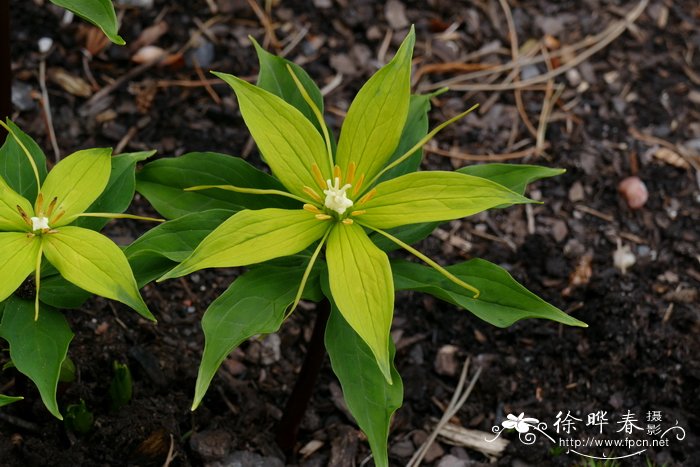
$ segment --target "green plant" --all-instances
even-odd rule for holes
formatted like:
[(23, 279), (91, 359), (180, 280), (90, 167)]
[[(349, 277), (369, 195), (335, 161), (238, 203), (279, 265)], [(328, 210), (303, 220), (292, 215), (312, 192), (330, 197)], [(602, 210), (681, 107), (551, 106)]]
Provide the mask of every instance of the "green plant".
[[(61, 418), (56, 399), (56, 388), (73, 334), (59, 308), (79, 307), (92, 293), (127, 304), (145, 318), (155, 320), (139, 293), (139, 287), (123, 251), (108, 238), (98, 232), (110, 218), (150, 219), (122, 213), (128, 206), (133, 196), (135, 184), (134, 174), (136, 163), (149, 157), (153, 153), (135, 153), (111, 157), (111, 149), (92, 149), (79, 151), (65, 158), (48, 173), (44, 154), (35, 142), (9, 120), (0, 124), (10, 133), (0, 151), (0, 274), (3, 279), (0, 285), (0, 336), (9, 342), (10, 358), (17, 369), (35, 382), (46, 406), (56, 417)], [(21, 287), (30, 274), (29, 287)]]
[(116, 14), (111, 0), (49, 0), (54, 4), (64, 8), (76, 14), (85, 20), (100, 28), (107, 37), (114, 43), (120, 45), (124, 45), (125, 41), (118, 35), (119, 26)]
[[(418, 172), (424, 144), (444, 127), (467, 114), (471, 109), (426, 132), (430, 96), (410, 96), (410, 70), (414, 35), (412, 30), (391, 62), (377, 72), (359, 92), (348, 111), (337, 146), (324, 121), (321, 93), (302, 68), (256, 47), (261, 66), (257, 87), (225, 73), (215, 73), (236, 91), (242, 116), (275, 178), (254, 169), (241, 160), (211, 153), (199, 153), (149, 163), (138, 176), (137, 188), (165, 218), (181, 218), (154, 228), (148, 249), (143, 238), (134, 243), (155, 273), (166, 265), (180, 262), (159, 280), (186, 275), (204, 268), (251, 266), (207, 310), (202, 323), (206, 341), (195, 390), (193, 409), (199, 405), (221, 361), (242, 341), (254, 335), (276, 331), (302, 298), (317, 301), (327, 298), (332, 307), (325, 333), (325, 344), (349, 408), (361, 429), (366, 433), (377, 465), (388, 465), (386, 450), (389, 422), (403, 398), (401, 380), (393, 364), (394, 349), (389, 334), (393, 312), (394, 290), (422, 290), (466, 309), (494, 325), (503, 327), (525, 318), (544, 318), (575, 326), (586, 326), (520, 286), (504, 269), (480, 259), (445, 268), (409, 245), (427, 236), (439, 222), (461, 218), (488, 209), (532, 202), (522, 195), (528, 182), (560, 174), (559, 170), (533, 166), (486, 165), (466, 168), (455, 172)], [(428, 267), (401, 260), (390, 260), (386, 253), (400, 246), (426, 263)], [(225, 219), (210, 232), (201, 227), (184, 246), (177, 229), (188, 226), (217, 224), (215, 219)], [(204, 238), (192, 252), (193, 237)]]
[(71, 404), (66, 409), (66, 414), (64, 422), (66, 427), (72, 431), (81, 434), (86, 434), (92, 429), (94, 422), (94, 415), (87, 407), (85, 402), (82, 398), (79, 404)]
[(132, 380), (131, 373), (128, 366), (115, 361), (113, 364), (114, 375), (109, 388), (110, 405), (113, 410), (117, 410), (130, 402), (133, 392)]

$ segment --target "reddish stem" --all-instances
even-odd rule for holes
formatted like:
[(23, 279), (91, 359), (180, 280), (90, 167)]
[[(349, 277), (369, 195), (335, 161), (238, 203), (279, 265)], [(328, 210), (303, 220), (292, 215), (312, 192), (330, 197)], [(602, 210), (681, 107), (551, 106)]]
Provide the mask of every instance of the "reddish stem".
[(9, 0), (0, 0), (0, 118), (3, 120), (11, 116), (12, 110), (11, 94), (12, 94), (11, 60), (10, 37), (10, 13)]

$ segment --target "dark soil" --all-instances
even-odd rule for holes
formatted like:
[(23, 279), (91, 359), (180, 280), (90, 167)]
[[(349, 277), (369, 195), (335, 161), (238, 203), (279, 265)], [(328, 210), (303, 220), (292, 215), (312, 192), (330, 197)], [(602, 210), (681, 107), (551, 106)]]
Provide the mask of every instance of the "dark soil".
[[(524, 413), (552, 425), (559, 410), (581, 419), (598, 410), (608, 411), (610, 439), (620, 437), (618, 421), (630, 410), (645, 428), (648, 411), (661, 411), (664, 428), (677, 423), (686, 430), (685, 439), (626, 460), (628, 465), (700, 466), (700, 361), (699, 357), (700, 195), (696, 172), (658, 157), (658, 144), (634, 131), (660, 138), (690, 158), (700, 151), (700, 9), (695, 1), (653, 1), (628, 32), (556, 82), (565, 87), (548, 124), (546, 154), (513, 157), (513, 161), (567, 168), (567, 174), (533, 185), (528, 194), (546, 202), (528, 212), (524, 206), (495, 211), (442, 227), (451, 237), (468, 241), (469, 251), (431, 236), (418, 247), (446, 265), (477, 256), (502, 265), (532, 291), (591, 325), (588, 329), (567, 328), (551, 322), (530, 320), (499, 330), (458, 309), (421, 294), (399, 293), (394, 324), (398, 367), (405, 383), (405, 404), (396, 415), (389, 441), (393, 465), (405, 465), (452, 396), (464, 357), (483, 370), (473, 393), (453, 423), (489, 433), (508, 414)], [(96, 415), (95, 429), (85, 436), (71, 433), (45, 410), (34, 387), (8, 371), (1, 376), (4, 394), (25, 394), (25, 401), (3, 408), (0, 420), (0, 466), (161, 465), (185, 466), (219, 462), (237, 450), (269, 457), (282, 457), (274, 442), (274, 429), (301, 366), (315, 317), (312, 306), (299, 309), (279, 333), (281, 353), (275, 355), (276, 337), (244, 343), (224, 364), (199, 410), (189, 411), (203, 342), (199, 319), (209, 303), (225, 289), (239, 271), (214, 271), (144, 288), (144, 296), (160, 322), (150, 325), (122, 305), (95, 298), (81, 309), (66, 312), (76, 335), (69, 352), (79, 371), (78, 382), (59, 387), (61, 407), (84, 400)], [(51, 77), (48, 86), (57, 141), (63, 155), (83, 147), (120, 146), (124, 152), (158, 148), (160, 158), (207, 150), (242, 155), (259, 165), (231, 91), (219, 82), (208, 93), (192, 65), (195, 52), (201, 67), (254, 77), (258, 63), (246, 37), (266, 38), (260, 19), (243, 0), (156, 2), (151, 8), (123, 7), (122, 36), (133, 45), (144, 29), (162, 20), (169, 28), (154, 44), (178, 52), (194, 35), (201, 39), (171, 66), (146, 68), (96, 102), (73, 95)], [(308, 31), (287, 56), (304, 65), (322, 87), (342, 72), (342, 82), (325, 98), (330, 124), (337, 130), (351, 98), (376, 67), (385, 38), (391, 54), (407, 29), (396, 2), (314, 1), (271, 2), (274, 31), (283, 48), (307, 27)], [(16, 122), (38, 140), (52, 159), (44, 113), (34, 99), (39, 92), (37, 39), (47, 35), (56, 41), (47, 61), (50, 77), (60, 68), (87, 81), (81, 50), (87, 28), (78, 21), (61, 27), (61, 14), (51, 6), (11, 0)], [(454, 62), (496, 40), (497, 53), (466, 60), (470, 63), (506, 63), (511, 57), (504, 13), (497, 1), (404, 1), (406, 19), (417, 27), (416, 65)], [(518, 116), (513, 91), (469, 93), (452, 91), (434, 99), (433, 125), (478, 101), (482, 110), (443, 132), (435, 148), (474, 154), (505, 154), (532, 147), (535, 141)], [(633, 7), (631, 2), (510, 1), (519, 42), (547, 40), (551, 50), (598, 33)], [(362, 465), (370, 450), (342, 408), (336, 381), (326, 361), (300, 433), (299, 448), (316, 439), (324, 444), (310, 456), (287, 459), (289, 465)], [(516, 433), (506, 433), (510, 443), (497, 465), (571, 465), (584, 460), (541, 439), (531, 447), (518, 442)], [(130, 60), (135, 50), (110, 46), (85, 63), (101, 88), (138, 66)], [(114, 360), (128, 363), (134, 375), (134, 401), (116, 413), (110, 411), (107, 393)], [(479, 465), (490, 460), (477, 450), (442, 443), (431, 451), (429, 465)], [(631, 210), (617, 191), (618, 182), (629, 175), (638, 175), (648, 187), (649, 201), (641, 209)], [(108, 226), (107, 233), (123, 244), (134, 240), (147, 226), (121, 221)], [(618, 240), (630, 248), (638, 261), (624, 274), (612, 264)], [(537, 127), (544, 92), (527, 90), (523, 95), (525, 111)], [(466, 162), (430, 153), (425, 160), (425, 168), (453, 168)], [(458, 74), (423, 73), (418, 89)], [(454, 361), (435, 365), (439, 350), (455, 345)], [(136, 198), (134, 210), (149, 212), (146, 201)], [(582, 424), (573, 438), (592, 432)], [(547, 71), (543, 64), (522, 73)], [(197, 32), (208, 28), (205, 42)]]

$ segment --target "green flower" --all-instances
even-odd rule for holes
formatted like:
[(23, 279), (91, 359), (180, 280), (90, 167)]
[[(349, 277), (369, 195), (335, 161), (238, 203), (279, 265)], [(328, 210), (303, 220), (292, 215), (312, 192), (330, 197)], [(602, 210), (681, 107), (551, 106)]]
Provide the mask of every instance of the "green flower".
[(92, 230), (70, 225), (80, 217), (145, 218), (123, 214), (85, 212), (104, 191), (109, 181), (111, 169), (111, 149), (91, 149), (78, 151), (59, 162), (41, 183), (36, 163), (25, 146), (10, 127), (0, 120), (0, 125), (10, 133), (30, 161), (38, 189), (37, 197), (32, 202), (16, 192), (0, 177), (0, 282), (0, 303), (7, 298), (34, 272), (36, 291), (34, 319), (38, 319), (42, 261), (45, 257), (66, 280), (91, 293), (119, 301), (129, 306), (148, 319), (155, 320), (140, 295), (130, 266), (122, 250), (108, 238)]
[(190, 190), (217, 188), (246, 193), (290, 197), (300, 202), (299, 209), (278, 209), (244, 210), (236, 213), (209, 234), (188, 258), (160, 279), (179, 277), (204, 268), (245, 266), (295, 254), (316, 244), (290, 313), (298, 303), (311, 270), (324, 246), (331, 294), (344, 318), (370, 348), (386, 380), (391, 383), (389, 337), (394, 305), (394, 285), (388, 256), (368, 237), (368, 232), (377, 232), (411, 252), (451, 280), (478, 296), (479, 290), (462, 281), (433, 261), (385, 230), (404, 225), (458, 219), (497, 206), (529, 202), (526, 198), (494, 182), (461, 173), (437, 171), (412, 173), (381, 182), (383, 175), (404, 161), (444, 127), (467, 114), (471, 109), (440, 125), (394, 162), (388, 163), (399, 143), (409, 110), (411, 58), (415, 34), (411, 31), (392, 61), (381, 69), (364, 85), (349, 108), (335, 152), (321, 114), (292, 69), (287, 68), (316, 117), (323, 134), (300, 111), (273, 94), (230, 75), (218, 73), (236, 92), (242, 116), (272, 172), (289, 191), (263, 190), (232, 186), (199, 186)]

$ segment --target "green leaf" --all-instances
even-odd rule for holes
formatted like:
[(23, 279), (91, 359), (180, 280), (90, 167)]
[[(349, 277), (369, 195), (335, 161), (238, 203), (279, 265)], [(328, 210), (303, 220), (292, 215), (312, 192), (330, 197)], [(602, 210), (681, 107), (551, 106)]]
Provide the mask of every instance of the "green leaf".
[(81, 288), (92, 293), (124, 303), (132, 308), (144, 317), (156, 321), (148, 309), (141, 296), (129, 264), (122, 250), (108, 238), (96, 232), (79, 227), (67, 226), (59, 229), (59, 232), (43, 236), (44, 253), (49, 262), (57, 269), (64, 278)]
[(202, 325), (205, 337), (205, 346), (198, 374), (193, 405), (193, 411), (200, 404), (218, 368), (229, 353), (244, 341), (255, 335), (276, 332), (284, 319), (286, 310), (293, 301), (304, 272), (303, 268), (287, 268), (263, 265), (246, 273), (235, 280), (230, 287), (211, 304), (203, 316)]
[(8, 396), (6, 395), (0, 394), (0, 407), (2, 407), (23, 399), (23, 397)]
[(137, 175), (137, 191), (147, 198), (157, 211), (165, 218), (172, 219), (186, 215), (212, 209), (224, 209), (238, 211), (244, 208), (253, 209), (261, 209), (270, 207), (285, 208), (297, 207), (300, 203), (281, 196), (267, 196), (253, 195), (216, 189), (186, 192), (182, 189), (205, 185), (230, 185), (250, 188), (284, 190), (283, 184), (239, 158), (217, 153), (189, 153), (180, 157), (160, 159), (147, 164)]
[(110, 399), (110, 403), (112, 410), (118, 410), (130, 402), (133, 394), (132, 377), (128, 366), (115, 361), (113, 364), (114, 375), (108, 391)]
[(40, 295), (40, 300), (47, 305), (60, 309), (76, 309), (82, 306), (92, 295), (92, 294), (69, 282), (57, 272), (45, 278), (42, 272)]
[(388, 467), (387, 445), (389, 428), (393, 413), (403, 404), (403, 386), (400, 376), (393, 363), (395, 352), (394, 343), (390, 341), (390, 353), (391, 375), (393, 384), (388, 384), (382, 373), (378, 368), (373, 353), (359, 335), (351, 328), (334, 305), (326, 328), (325, 343), (331, 362), (332, 368), (341, 384), (345, 401), (356, 422), (368, 438), (376, 467)]
[[(90, 149), (78, 151), (61, 160), (48, 174), (41, 188), (40, 193), (43, 198), (43, 210), (47, 210), (53, 199), (57, 199), (57, 203), (53, 217), (64, 211), (63, 216), (50, 227), (58, 227), (72, 222), (75, 216), (84, 212), (99, 196), (104, 190), (109, 180), (111, 167), (111, 149), (107, 148), (101, 149)], [(39, 198), (35, 206), (35, 212), (39, 212)]]
[[(106, 187), (99, 197), (84, 212), (115, 213), (123, 213), (129, 206), (134, 196), (135, 190), (135, 172), (136, 164), (145, 160), (154, 155), (156, 151), (143, 151), (145, 152), (127, 153), (112, 157), (110, 177)], [(73, 225), (98, 231), (104, 227), (109, 219), (90, 217), (83, 217), (76, 220)]]
[(257, 86), (279, 97), (298, 110), (321, 132), (320, 124), (311, 108), (307, 103), (297, 87), (286, 66), (291, 67), (307, 92), (322, 114), (324, 108), (323, 97), (318, 87), (303, 68), (290, 61), (267, 52), (254, 38), (250, 37), (251, 41), (255, 47), (259, 62), (260, 68), (258, 76)]
[(471, 215), (501, 205), (526, 203), (531, 201), (495, 183), (482, 178), (454, 172), (428, 171), (412, 173), (384, 182), (376, 187), (377, 195), (358, 208), (368, 211), (357, 218), (359, 222), (378, 228), (390, 228), (408, 224), (453, 220)]
[(18, 205), (25, 212), (28, 217), (33, 217), (33, 208), (31, 204), (28, 200), (17, 193), (0, 177), (0, 230), (7, 231), (28, 231), (32, 230), (22, 217), (18, 209)]
[[(433, 94), (428, 95), (411, 95), (407, 119), (397, 148), (387, 162), (387, 164), (392, 162), (400, 157), (404, 154), (422, 139), (428, 132), (429, 125), (428, 118), (428, 113), (431, 107), (430, 100)], [(418, 170), (423, 156), (422, 148), (417, 150), (403, 162), (385, 173), (379, 180), (379, 183), (409, 173), (414, 172)]]
[(362, 228), (356, 224), (349, 225), (337, 224), (328, 237), (326, 251), (330, 290), (334, 300), (344, 318), (370, 348), (381, 372), (390, 384), (391, 377), (389, 351), (390, 330), (394, 306), (394, 286), (388, 257), (371, 242)]
[[(0, 178), (3, 178), (12, 189), (22, 196), (30, 200), (34, 200), (38, 192), (38, 188), (35, 175), (31, 165), (26, 155), (12, 135), (8, 135), (4, 144), (0, 149)], [(15, 135), (27, 149), (32, 157), (38, 169), (39, 177), (42, 182), (46, 176), (47, 172), (45, 155), (36, 142), (7, 118), (7, 124)]]
[(313, 214), (303, 210), (288, 210), (271, 208), (256, 211), (246, 210), (236, 213), (205, 238), (192, 254), (182, 263), (164, 276), (160, 280), (186, 275), (201, 269), (210, 268), (244, 266), (298, 253), (322, 237), (329, 226), (328, 221), (319, 221)]
[(189, 214), (177, 219), (160, 224), (147, 232), (127, 247), (124, 251), (132, 267), (138, 284), (143, 285), (159, 277), (189, 256), (204, 238), (234, 213), (227, 210), (218, 209)]
[(4, 300), (14, 292), (35, 269), (40, 246), (40, 242), (37, 237), (29, 238), (26, 233), (16, 232), (0, 232), (0, 301)]
[(107, 37), (114, 43), (118, 45), (124, 45), (125, 41), (118, 35), (119, 24), (117, 18), (112, 2), (109, 0), (50, 0), (51, 2), (72, 12), (89, 22), (100, 28)]
[(66, 408), (65, 423), (66, 427), (70, 430), (80, 434), (86, 434), (92, 429), (94, 421), (94, 415), (87, 407), (85, 402), (82, 398), (79, 404), (71, 404)]
[(522, 319), (535, 318), (547, 319), (572, 326), (588, 327), (585, 323), (572, 317), (538, 297), (514, 280), (508, 272), (497, 265), (481, 259), (475, 259), (445, 268), (460, 279), (478, 288), (481, 294), (477, 300), (473, 299), (471, 293), (455, 284), (431, 268), (401, 260), (391, 261), (396, 290), (414, 290), (424, 292), (468, 310), (481, 319), (498, 327), (507, 327)]
[(329, 179), (331, 174), (330, 161), (323, 138), (309, 120), (301, 112), (278, 96), (244, 81), (232, 75), (214, 72), (215, 75), (229, 84), (236, 93), (243, 118), (261, 153), (274, 174), (290, 192), (304, 198), (308, 198), (303, 187), (317, 188), (318, 184), (312, 173), (312, 164), (318, 166), (325, 179)]
[(523, 195), (528, 184), (541, 179), (560, 175), (565, 172), (565, 169), (557, 169), (539, 166), (520, 164), (486, 164), (466, 166), (457, 170), (459, 172), (487, 179), (504, 186), (517, 193)]
[(51, 308), (41, 305), (38, 320), (34, 321), (34, 303), (13, 297), (6, 302), (2, 320), (0, 324), (0, 336), (9, 342), (10, 349), (10, 357), (16, 368), (34, 382), (39, 390), (42, 400), (49, 411), (58, 419), (62, 419), (56, 399), (56, 391), (62, 362), (66, 358), (68, 347), (73, 335), (63, 314)]
[(411, 60), (415, 38), (414, 31), (412, 27), (394, 58), (376, 73), (364, 84), (351, 104), (342, 127), (338, 145), (336, 162), (345, 174), (351, 161), (356, 164), (356, 173), (360, 175), (364, 174), (366, 182), (370, 180), (383, 168), (398, 146), (408, 114), (410, 95)]

